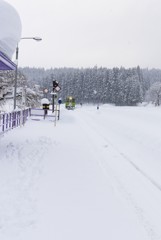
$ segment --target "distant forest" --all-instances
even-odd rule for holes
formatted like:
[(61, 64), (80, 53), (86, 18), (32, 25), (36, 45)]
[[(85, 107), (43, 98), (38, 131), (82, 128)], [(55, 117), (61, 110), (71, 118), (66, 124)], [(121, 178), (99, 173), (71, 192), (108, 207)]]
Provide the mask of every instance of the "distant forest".
[(51, 97), (50, 93), (52, 92), (52, 84), (53, 80), (57, 80), (61, 88), (59, 95), (62, 99), (64, 101), (66, 97), (70, 95), (75, 97), (77, 103), (111, 103), (120, 106), (134, 106), (146, 100), (147, 94), (152, 86), (156, 83), (161, 83), (161, 70), (157, 69), (140, 69), (140, 67), (126, 69), (122, 67), (118, 68), (109, 69), (96, 66), (92, 68), (53, 68), (49, 69), (39, 68), (31, 68), (27, 67), (18, 69), (25, 75), (27, 79), (27, 85), (32, 88), (36, 85), (40, 85), (41, 89), (43, 90), (47, 88), (49, 92), (47, 97), (50, 99)]

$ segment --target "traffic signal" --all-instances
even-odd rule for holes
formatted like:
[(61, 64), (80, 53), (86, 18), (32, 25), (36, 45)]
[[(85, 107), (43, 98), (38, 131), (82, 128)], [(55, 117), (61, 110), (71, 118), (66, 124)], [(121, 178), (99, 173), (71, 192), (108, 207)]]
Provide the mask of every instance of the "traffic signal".
[(53, 82), (53, 92), (55, 90), (58, 85), (58, 83), (55, 79)]

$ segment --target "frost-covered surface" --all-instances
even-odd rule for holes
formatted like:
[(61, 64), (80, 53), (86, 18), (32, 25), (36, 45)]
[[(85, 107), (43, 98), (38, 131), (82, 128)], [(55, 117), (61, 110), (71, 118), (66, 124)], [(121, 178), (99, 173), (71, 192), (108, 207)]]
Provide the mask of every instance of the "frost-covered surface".
[(1, 154), (0, 163), (0, 239), (7, 240), (36, 240), (54, 240), (90, 240), (118, 240), (157, 240), (161, 239), (161, 173), (161, 109), (153, 107), (114, 107), (106, 105), (97, 110), (95, 106), (84, 106), (73, 111), (65, 110), (62, 105), (61, 118), (55, 127), (54, 122), (41, 119), (39, 121), (29, 120), (25, 126), (9, 132), (1, 138), (0, 150)]
[(21, 23), (20, 18), (17, 12), (11, 5), (6, 2), (2, 0), (0, 0), (0, 51), (4, 53), (9, 57), (11, 58), (16, 48), (18, 42), (19, 42), (21, 35)]

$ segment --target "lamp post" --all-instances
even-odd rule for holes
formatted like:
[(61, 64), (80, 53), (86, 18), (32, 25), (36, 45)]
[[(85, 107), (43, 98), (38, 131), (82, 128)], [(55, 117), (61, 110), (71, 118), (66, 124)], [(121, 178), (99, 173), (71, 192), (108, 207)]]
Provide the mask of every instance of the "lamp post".
[[(15, 74), (15, 78), (14, 93), (14, 111), (16, 108), (16, 101), (17, 87), (17, 82), (18, 68), (18, 62), (19, 48), (18, 44), (17, 43), (16, 52), (16, 65)], [(19, 40), (27, 39), (31, 39), (36, 41), (40, 41), (43, 39), (39, 37), (24, 37)]]

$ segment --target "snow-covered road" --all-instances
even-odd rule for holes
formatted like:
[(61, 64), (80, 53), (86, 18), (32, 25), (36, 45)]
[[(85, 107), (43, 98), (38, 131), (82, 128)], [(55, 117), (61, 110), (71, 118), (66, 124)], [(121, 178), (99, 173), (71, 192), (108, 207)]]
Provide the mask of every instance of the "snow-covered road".
[(161, 110), (157, 108), (133, 107), (121, 107), (101, 106), (98, 111), (95, 106), (84, 106), (73, 111), (61, 110), (61, 119), (55, 128), (53, 121), (43, 120), (39, 121), (29, 120), (25, 127), (13, 130), (0, 139), (1, 143), (0, 148), (1, 153), (0, 164), (0, 239), (7, 240), (33, 240), (37, 239), (42, 240), (90, 240), (118, 240), (157, 240), (161, 239), (161, 230), (160, 226), (161, 218), (161, 147)]

